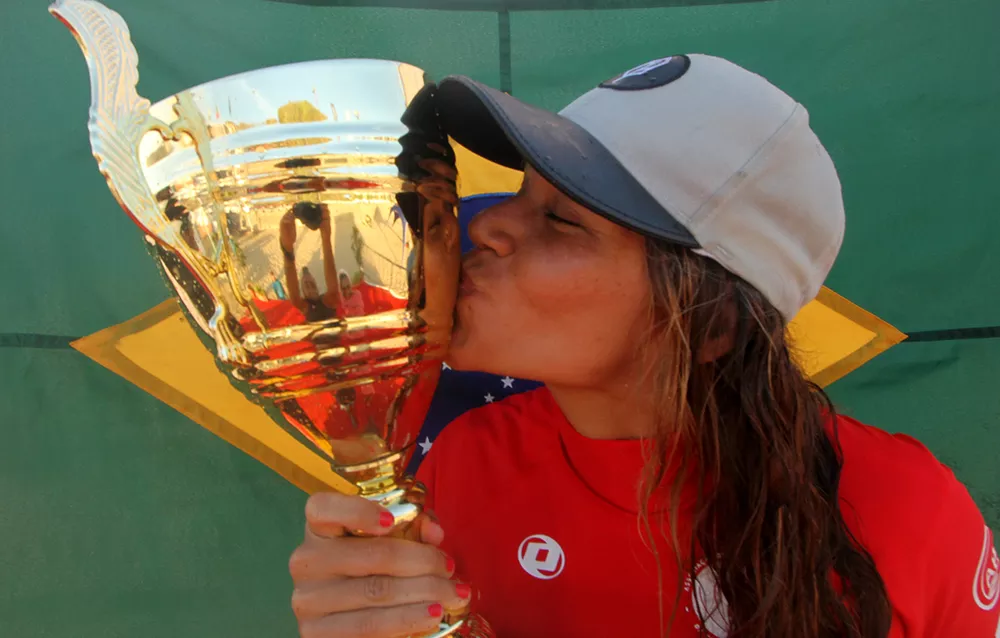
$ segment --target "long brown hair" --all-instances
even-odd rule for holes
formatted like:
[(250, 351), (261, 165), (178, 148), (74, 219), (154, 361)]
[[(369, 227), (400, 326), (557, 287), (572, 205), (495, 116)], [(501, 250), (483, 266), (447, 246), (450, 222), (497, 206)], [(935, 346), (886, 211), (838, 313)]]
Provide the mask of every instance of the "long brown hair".
[[(886, 590), (872, 559), (847, 529), (837, 500), (841, 463), (832, 404), (822, 390), (809, 382), (794, 363), (782, 316), (758, 291), (711, 260), (661, 241), (648, 239), (647, 248), (651, 296), (650, 368), (658, 413), (658, 431), (650, 438), (643, 496), (648, 502), (671, 468), (670, 545), (681, 568), (681, 578), (695, 579), (696, 560), (714, 570), (716, 583), (728, 606), (728, 638), (885, 638), (892, 620)], [(676, 524), (682, 489), (693, 484), (697, 495), (689, 528), (680, 533)], [(647, 534), (652, 534), (647, 507), (641, 517)]]

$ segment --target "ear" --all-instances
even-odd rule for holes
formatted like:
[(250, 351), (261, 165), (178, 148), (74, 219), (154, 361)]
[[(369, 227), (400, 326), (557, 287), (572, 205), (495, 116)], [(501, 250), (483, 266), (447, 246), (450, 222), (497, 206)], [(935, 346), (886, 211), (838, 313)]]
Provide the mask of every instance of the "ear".
[(713, 362), (730, 352), (734, 348), (737, 319), (737, 314), (735, 302), (731, 299), (721, 304), (719, 308), (719, 315), (713, 319), (712, 324), (709, 328), (709, 336), (695, 354), (696, 361), (699, 365)]
[(702, 364), (710, 363), (718, 359), (732, 350), (734, 341), (734, 336), (732, 332), (728, 332), (718, 337), (710, 339), (703, 344), (696, 357), (697, 363)]

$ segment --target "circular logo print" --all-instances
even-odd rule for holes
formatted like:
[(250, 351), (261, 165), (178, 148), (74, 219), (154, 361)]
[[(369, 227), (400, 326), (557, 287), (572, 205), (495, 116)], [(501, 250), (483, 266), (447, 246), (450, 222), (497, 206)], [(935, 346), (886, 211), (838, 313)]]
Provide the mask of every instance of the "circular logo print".
[(689, 574), (685, 580), (684, 590), (691, 595), (690, 605), (684, 607), (686, 612), (693, 612), (698, 622), (694, 627), (700, 631), (703, 626), (708, 635), (714, 638), (727, 638), (730, 628), (728, 602), (718, 587), (717, 575), (704, 559), (698, 562), (695, 567), (695, 576), (693, 580)]
[(993, 545), (993, 536), (989, 527), (985, 527), (983, 546), (973, 587), (974, 599), (978, 607), (985, 611), (990, 611), (995, 608), (1000, 598), (1000, 556)]
[(545, 535), (537, 534), (525, 538), (521, 543), (518, 550), (518, 559), (521, 566), (528, 574), (538, 579), (547, 580), (555, 578), (563, 571), (566, 561), (564, 552), (560, 545), (552, 538)]

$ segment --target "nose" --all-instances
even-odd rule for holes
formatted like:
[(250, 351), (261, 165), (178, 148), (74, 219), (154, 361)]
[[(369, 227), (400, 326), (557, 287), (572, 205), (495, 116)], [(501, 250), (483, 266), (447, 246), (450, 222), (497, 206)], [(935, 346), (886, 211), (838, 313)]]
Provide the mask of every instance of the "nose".
[(516, 238), (519, 232), (514, 202), (508, 200), (487, 209), (478, 214), (469, 222), (468, 231), (469, 238), (475, 247), (481, 249), (487, 249), (502, 257), (510, 254), (514, 251), (516, 244)]

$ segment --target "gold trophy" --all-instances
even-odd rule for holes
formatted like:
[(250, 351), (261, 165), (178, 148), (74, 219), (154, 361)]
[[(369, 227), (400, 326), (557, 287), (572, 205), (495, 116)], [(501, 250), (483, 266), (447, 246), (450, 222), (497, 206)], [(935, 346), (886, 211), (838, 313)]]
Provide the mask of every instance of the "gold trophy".
[[(91, 146), (100, 170), (122, 208), (140, 228), (154, 258), (189, 319), (228, 377), (249, 398), (264, 406), (276, 423), (323, 455), (354, 492), (384, 504), (394, 515), (401, 536), (421, 511), (422, 487), (403, 475), (435, 389), (451, 333), (460, 262), (454, 153), (436, 123), (432, 85), (418, 67), (384, 60), (323, 60), (262, 69), (208, 82), (152, 104), (137, 94), (137, 54), (121, 16), (91, 0), (60, 0), (49, 8), (76, 36), (89, 67), (92, 96), (89, 123)], [(434, 636), (490, 636), (489, 625), (462, 609), (448, 612)]]

